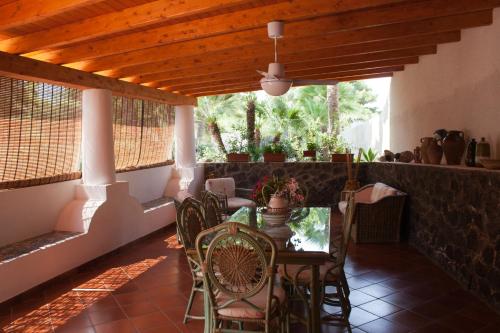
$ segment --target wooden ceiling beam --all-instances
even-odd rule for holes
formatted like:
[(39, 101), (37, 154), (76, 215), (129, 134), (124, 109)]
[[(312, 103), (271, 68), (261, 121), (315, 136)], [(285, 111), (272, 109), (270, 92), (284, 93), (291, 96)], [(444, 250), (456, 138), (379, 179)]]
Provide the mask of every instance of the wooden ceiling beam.
[[(271, 49), (272, 43), (267, 37), (267, 33), (260, 31), (257, 35), (254, 30), (246, 31), (198, 40), (178, 43), (137, 51), (90, 60), (67, 64), (68, 67), (94, 72), (121, 67), (158, 61), (160, 59), (169, 59), (176, 58), (180, 54), (187, 56), (247, 45), (260, 45), (265, 38)], [(344, 30), (329, 34), (332, 38), (331, 46), (346, 44), (352, 44), (383, 39), (388, 39), (414, 35), (458, 30), (464, 28), (486, 25), (492, 23), (492, 10), (487, 10), (464, 15), (450, 16), (412, 22), (397, 23), (354, 30)], [(324, 30), (325, 21), (321, 20), (312, 25), (310, 21), (292, 23), (301, 26), (289, 27), (289, 30), (297, 29), (314, 31), (320, 28)], [(293, 42), (293, 37), (288, 39)]]
[[(287, 77), (291, 79), (335, 79), (339, 77), (348, 76), (371, 74), (383, 73), (401, 71), (405, 69), (403, 65), (398, 66), (387, 66), (383, 67), (342, 70), (338, 70), (334, 68), (330, 69), (326, 68), (322, 72), (310, 73), (307, 71), (298, 72)], [(192, 93), (200, 90), (224, 88), (225, 87), (231, 87), (237, 85), (251, 84), (255, 82), (259, 83), (260, 77), (249, 76), (245, 78), (223, 80), (216, 82), (211, 82), (204, 84), (198, 84), (186, 85), (178, 87), (173, 87), (166, 91), (175, 91)]]
[[(266, 23), (277, 18), (288, 22), (367, 8), (367, 1), (298, 0), (292, 0), (266, 6), (262, 6), (192, 21), (166, 25), (151, 29), (73, 46), (67, 48), (34, 54), (28, 56), (41, 60), (57, 63), (66, 63), (91, 59), (185, 41), (259, 28), (252, 34), (255, 36), (260, 35), (267, 38), (266, 29)], [(403, 17), (415, 16), (417, 20), (419, 15), (411, 12), (416, 10), (414, 6), (409, 8), (395, 9), (390, 8), (374, 9), (373, 14), (369, 9), (366, 15), (364, 11), (356, 11), (321, 19), (328, 28), (325, 32), (331, 32), (337, 30), (358, 28), (364, 26), (380, 23), (388, 18), (394, 22), (398, 17), (397, 13), (406, 13)], [(376, 0), (370, 2), (370, 6), (404, 3), (409, 3), (402, 0)], [(310, 30), (294, 32), (293, 23), (287, 23), (287, 33), (293, 38), (294, 34), (302, 35)], [(388, 10), (392, 15), (386, 15)], [(315, 33), (311, 31), (311, 35)]]
[(21, 79), (39, 81), (57, 84), (82, 89), (95, 88), (112, 90), (115, 94), (144, 99), (149, 99), (175, 105), (196, 105), (196, 99), (194, 98), (168, 92), (161, 90), (98, 75), (56, 65), (2, 52), (0, 52), (0, 75), (4, 75)]
[[(314, 59), (312, 55), (307, 52), (304, 56), (301, 54), (294, 58), (284, 59), (285, 71), (299, 70), (305, 68), (311, 68), (357, 64), (369, 62), (410, 57), (414, 57), (422, 55), (435, 54), (438, 48), (434, 45), (399, 50), (395, 50), (337, 57), (334, 53), (329, 53)], [(246, 71), (254, 73), (256, 69), (266, 70), (267, 62), (263, 61), (261, 63), (233, 62), (223, 64), (216, 70), (211, 68), (207, 70), (200, 68), (197, 72), (196, 70), (182, 71), (184, 77), (196, 82), (196, 76), (203, 75), (212, 75), (213, 78), (219, 78), (219, 74), (224, 76), (232, 72)], [(176, 85), (179, 78), (160, 81), (165, 85)], [(162, 86), (156, 80), (151, 86)]]
[[(256, 47), (245, 47), (207, 53), (202, 56), (183, 57), (154, 63), (127, 67), (116, 70), (100, 72), (98, 73), (106, 76), (127, 78), (131, 82), (140, 83), (172, 79), (180, 79), (186, 76), (193, 76), (224, 71), (225, 64), (233, 64), (235, 59), (243, 63), (249, 63), (249, 58), (256, 63), (267, 63), (273, 59), (273, 51), (267, 46)], [(328, 37), (298, 39), (292, 44), (284, 40), (280, 49), (280, 61), (284, 62), (297, 61), (304, 61), (312, 59), (362, 54), (383, 51), (393, 50), (460, 41), (460, 31), (452, 31), (441, 33), (407, 36), (393, 39), (379, 40), (355, 44), (343, 45), (331, 47)]]
[(46, 0), (42, 1), (26, 0), (18, 0), (0, 6), (0, 30), (4, 30), (38, 21), (76, 8), (94, 4), (103, 1), (101, 0)]
[[(213, 90), (196, 93), (190, 96), (197, 97), (201, 97), (205, 96), (218, 95), (244, 92), (259, 91), (263, 89), (257, 84), (252, 84), (252, 85), (233, 87), (235, 88), (230, 88), (218, 90)], [(392, 77), (394, 73), (381, 73), (377, 74), (372, 74), (353, 76), (344, 77), (336, 79), (340, 82), (345, 82), (350, 81), (371, 79), (380, 78)]]
[(219, 0), (215, 2), (211, 0), (192, 0), (188, 1), (170, 0), (159, 0), (102, 15), (40, 31), (0, 41), (0, 51), (17, 54), (31, 52), (37, 50), (63, 46), (67, 44), (84, 41), (90, 39), (163, 22), (163, 23), (200, 14), (205, 12), (219, 10), (235, 4), (240, 4), (250, 0)]
[[(304, 66), (295, 66), (286, 70), (287, 77), (292, 77), (304, 75), (310, 75), (335, 72), (340, 72), (354, 70), (366, 69), (413, 64), (418, 63), (418, 56), (399, 58), (385, 60), (373, 61), (343, 65), (337, 65), (329, 66), (320, 60), (312, 66), (308, 65)], [(158, 87), (170, 91), (176, 91), (206, 85), (215, 84), (229, 80), (235, 81), (252, 79), (257, 82), (261, 79), (261, 75), (250, 69), (242, 71), (221, 73), (224, 75), (210, 76), (204, 79), (200, 78), (187, 78), (182, 81), (170, 81), (158, 82)]]

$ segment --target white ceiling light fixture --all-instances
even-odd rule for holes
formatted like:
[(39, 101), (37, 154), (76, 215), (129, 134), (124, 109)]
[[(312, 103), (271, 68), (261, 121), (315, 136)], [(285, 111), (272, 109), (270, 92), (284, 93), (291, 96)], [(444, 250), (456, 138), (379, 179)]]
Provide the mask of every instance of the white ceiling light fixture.
[(278, 62), (277, 45), (277, 40), (284, 37), (284, 22), (280, 21), (272, 21), (267, 24), (269, 38), (274, 39), (274, 62), (268, 65), (268, 72), (258, 71), (256, 71), (264, 77), (260, 80), (261, 88), (268, 94), (272, 96), (280, 96), (286, 93), (292, 86), (317, 85), (333, 85), (339, 82), (332, 80), (294, 80), (286, 78), (284, 69), (284, 65)]

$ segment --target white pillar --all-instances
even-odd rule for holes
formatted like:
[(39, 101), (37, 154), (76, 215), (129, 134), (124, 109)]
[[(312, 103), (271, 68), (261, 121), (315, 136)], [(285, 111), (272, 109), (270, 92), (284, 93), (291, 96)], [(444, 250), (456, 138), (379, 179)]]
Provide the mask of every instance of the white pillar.
[(112, 110), (112, 96), (111, 91), (103, 89), (88, 89), (83, 91), (82, 106), (82, 171), (83, 183), (87, 185), (103, 185), (116, 183), (113, 137)]
[(177, 166), (181, 168), (189, 167), (193, 167), (196, 165), (195, 146), (194, 117), (194, 105), (180, 105), (175, 107), (175, 158)]

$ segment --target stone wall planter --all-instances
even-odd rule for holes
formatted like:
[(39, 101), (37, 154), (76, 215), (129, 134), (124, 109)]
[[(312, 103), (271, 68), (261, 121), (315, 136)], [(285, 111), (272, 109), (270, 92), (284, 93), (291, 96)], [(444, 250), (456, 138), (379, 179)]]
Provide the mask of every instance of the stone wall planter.
[(339, 153), (334, 153), (336, 154), (332, 154), (332, 158), (331, 161), (334, 162), (342, 162), (346, 163), (347, 161), (348, 156), (350, 157), (350, 161), (353, 161), (353, 154)]
[(303, 152), (303, 157), (308, 157), (312, 158), (313, 162), (314, 161), (316, 160), (316, 156), (317, 152), (316, 150), (306, 150), (304, 151)]
[(264, 158), (264, 162), (284, 162), (286, 159), (286, 155), (282, 153), (265, 153), (263, 154)]
[(228, 162), (249, 162), (250, 160), (250, 155), (247, 153), (228, 153), (226, 156)]

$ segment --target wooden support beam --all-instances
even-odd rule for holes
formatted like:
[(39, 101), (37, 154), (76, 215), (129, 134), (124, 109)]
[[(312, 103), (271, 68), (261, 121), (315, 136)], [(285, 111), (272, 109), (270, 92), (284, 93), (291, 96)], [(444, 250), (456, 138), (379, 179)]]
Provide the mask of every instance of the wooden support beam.
[[(31, 52), (37, 50), (58, 47), (72, 43), (79, 42), (124, 31), (160, 23), (166, 23), (175, 20), (183, 19), (211, 11), (213, 12), (226, 8), (231, 5), (241, 4), (250, 0), (220, 0), (216, 2), (209, 0), (192, 0), (188, 1), (168, 0), (159, 0), (128, 8), (121, 11), (113, 12), (44, 30), (0, 41), (0, 51), (17, 54)], [(141, 30), (140, 34), (146, 34)]]
[[(266, 39), (271, 49), (271, 42), (267, 37), (267, 33), (260, 28), (236, 33), (209, 38), (161, 46), (155, 48), (136, 51), (68, 64), (69, 67), (90, 71), (99, 71), (133, 65), (154, 62), (160, 59), (175, 59), (180, 54), (187, 56), (198, 54), (247, 45), (260, 45)], [(464, 15), (450, 16), (412, 22), (408, 22), (378, 26), (354, 30), (347, 30), (335, 32), (330, 34), (332, 38), (331, 46), (350, 44), (422, 34), (451, 31), (455, 31), (464, 28), (492, 24), (492, 10), (487, 10)], [(289, 25), (289, 30), (307, 30), (314, 31), (320, 28), (323, 30), (329, 23), (316, 20), (314, 25), (307, 21), (293, 23)], [(293, 37), (288, 39), (292, 41)]]
[[(357, 28), (387, 21), (398, 22), (398, 15), (406, 17), (413, 16), (412, 20), (419, 19), (418, 11), (412, 6), (406, 8), (392, 7), (376, 8), (372, 10), (351, 12), (357, 9), (366, 9), (368, 3), (364, 1), (348, 1), (344, 2), (328, 0), (291, 0), (267, 6), (263, 6), (196, 20), (166, 25), (144, 31), (140, 31), (115, 37), (104, 39), (87, 44), (81, 44), (58, 50), (34, 54), (32, 58), (57, 63), (66, 63), (91, 59), (169, 44), (258, 28), (258, 35), (256, 30), (255, 36), (259, 35), (267, 38), (265, 31), (267, 22), (271, 21), (277, 18), (288, 22), (310, 18), (316, 16), (323, 16), (348, 11), (352, 11), (341, 15), (336, 15), (328, 19), (320, 19), (325, 23), (324, 27), (328, 27), (324, 32)], [(370, 6), (393, 4), (397, 3), (412, 4), (401, 0), (376, 0), (370, 2)], [(309, 29), (296, 31), (291, 22), (289, 30), (287, 26), (287, 33), (292, 37), (309, 33)], [(470, 0), (455, 0), (461, 2)], [(441, 2), (445, 0), (432, 0)], [(456, 7), (449, 4), (448, 7)], [(426, 11), (431, 12), (430, 8)]]
[[(404, 70), (404, 66), (388, 66), (390, 67), (385, 67), (366, 69), (352, 70), (336, 72), (336, 71), (310, 75), (306, 74), (290, 77), (292, 79), (316, 79), (320, 80), (325, 79), (332, 79), (336, 80), (342, 77), (349, 77), (363, 75), (375, 74), (399, 71)], [(218, 82), (217, 84), (211, 84), (187, 87), (178, 91), (190, 95), (199, 93), (201, 91), (229, 88), (242, 85), (251, 85), (255, 83), (259, 84), (259, 82), (252, 79), (248, 80), (231, 80)]]
[[(249, 64), (267, 63), (273, 59), (273, 50), (267, 45), (261, 46), (245, 47), (207, 53), (200, 56), (183, 57), (152, 63), (127, 67), (116, 70), (99, 72), (99, 74), (114, 77), (125, 77), (132, 82), (151, 82), (172, 79), (180, 79), (187, 76), (191, 76), (215, 73), (226, 71), (225, 66), (234, 63), (236, 58), (240, 63)], [(285, 38), (282, 42), (280, 48), (280, 62), (303, 61), (314, 59), (363, 54), (391, 50), (395, 50), (460, 41), (460, 31), (452, 31), (443, 33), (416, 35), (392, 39), (372, 41), (363, 43), (343, 45), (330, 47), (331, 40), (326, 36), (315, 38), (296, 39), (294, 44), (288, 43)]]
[[(318, 74), (339, 72), (395, 66), (398, 66), (418, 63), (418, 56), (412, 57), (398, 58), (386, 60), (373, 61), (343, 65), (338, 65), (330, 66), (326, 63), (320, 61), (313, 66), (296, 66), (286, 70), (287, 77), (308, 76)], [(169, 91), (173, 91), (188, 90), (195, 87), (216, 85), (222, 82), (234, 82), (236, 83), (251, 80), (258, 82), (262, 76), (255, 72), (255, 70), (251, 69), (239, 72), (228, 72), (223, 75), (211, 75), (204, 79), (200, 77), (196, 78), (187, 78), (184, 80), (159, 82), (158, 86)]]
[(2, 52), (0, 52), (0, 75), (5, 75), (22, 79), (41, 81), (63, 85), (82, 89), (95, 88), (111, 90), (115, 94), (138, 98), (154, 100), (175, 105), (196, 105), (196, 99), (194, 98), (168, 92), (98, 75), (31, 59)]
[(102, 0), (46, 0), (42, 1), (26, 0), (17, 0), (0, 6), (0, 30), (4, 30), (15, 27), (35, 22), (76, 8), (100, 2)]

